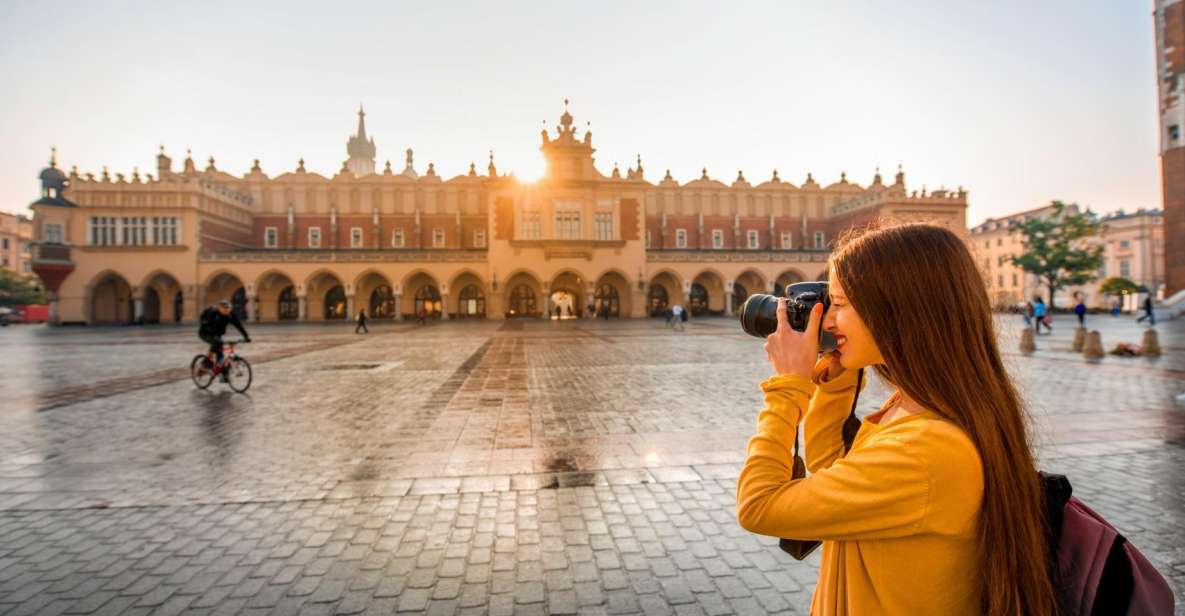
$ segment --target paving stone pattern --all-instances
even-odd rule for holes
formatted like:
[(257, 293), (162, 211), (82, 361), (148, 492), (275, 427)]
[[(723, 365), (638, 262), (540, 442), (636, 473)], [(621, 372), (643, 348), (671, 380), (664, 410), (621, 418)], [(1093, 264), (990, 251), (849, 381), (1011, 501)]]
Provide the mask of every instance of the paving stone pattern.
[[(697, 319), (683, 333), (665, 329), (661, 321), (453, 322), (422, 326), (377, 323), (372, 334), (356, 337), (348, 326), (266, 325), (252, 327), (255, 384), (247, 395), (232, 394), (223, 384), (198, 392), (179, 369), (202, 347), (190, 330), (174, 327), (65, 330), (11, 327), (0, 332), (0, 344), (23, 361), (0, 377), (4, 429), (0, 434), (0, 614), (332, 614), (381, 613), (722, 614), (807, 613), (819, 557), (796, 563), (771, 540), (743, 532), (735, 523), (735, 481), (761, 399), (756, 384), (769, 373), (758, 341), (740, 334), (733, 319)], [(1068, 474), (1078, 495), (1110, 519), (1170, 578), (1180, 598), (1185, 587), (1185, 412), (1173, 399), (1185, 390), (1185, 321), (1160, 325), (1165, 355), (1157, 360), (1114, 358), (1091, 364), (1069, 351), (1071, 323), (1059, 320), (1031, 357), (1016, 353), (1017, 319), (1002, 317), (1001, 336), (1009, 364), (1029, 404), (1043, 468)], [(1127, 321), (1096, 317), (1106, 343), (1138, 342), (1142, 329)], [(874, 411), (890, 392), (874, 381), (861, 398), (860, 413)]]

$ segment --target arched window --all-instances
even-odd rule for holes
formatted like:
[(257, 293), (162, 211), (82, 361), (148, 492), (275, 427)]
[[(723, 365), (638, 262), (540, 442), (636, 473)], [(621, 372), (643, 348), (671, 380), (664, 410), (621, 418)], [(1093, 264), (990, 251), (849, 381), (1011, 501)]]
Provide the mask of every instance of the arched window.
[(480, 318), (485, 316), (485, 309), (484, 296), (480, 288), (477, 285), (471, 284), (463, 288), (458, 297), (458, 305), (456, 311), (458, 317)]
[(414, 298), (414, 309), (416, 316), (423, 310), (427, 317), (432, 318), (439, 318), (442, 311), (442, 304), (438, 289), (433, 285), (428, 284), (420, 287), (416, 292)]
[(651, 284), (649, 289), (648, 302), (651, 316), (663, 316), (669, 305), (669, 299), (667, 290), (662, 284)]
[(296, 295), (294, 287), (290, 285), (281, 291), (278, 297), (278, 312), (277, 316), (278, 320), (295, 320), (299, 318), (299, 301)]
[(709, 301), (708, 293), (705, 287), (698, 283), (692, 283), (689, 300), (691, 314), (698, 316), (706, 313), (708, 309)]
[(526, 284), (520, 284), (511, 291), (509, 306), (508, 317), (535, 317), (539, 316), (536, 304), (536, 295), (533, 289)]
[(393, 293), (390, 287), (386, 285), (380, 285), (371, 293), (369, 304), (369, 316), (372, 318), (391, 318), (394, 314), (394, 298)]
[(336, 285), (326, 292), (324, 302), (324, 318), (327, 320), (338, 320), (346, 318), (347, 304), (346, 295), (344, 289), (341, 285)]
[(616, 287), (610, 284), (603, 284), (598, 287), (594, 296), (595, 315), (600, 316), (607, 310), (609, 316), (616, 317), (620, 317), (620, 305), (619, 296)]

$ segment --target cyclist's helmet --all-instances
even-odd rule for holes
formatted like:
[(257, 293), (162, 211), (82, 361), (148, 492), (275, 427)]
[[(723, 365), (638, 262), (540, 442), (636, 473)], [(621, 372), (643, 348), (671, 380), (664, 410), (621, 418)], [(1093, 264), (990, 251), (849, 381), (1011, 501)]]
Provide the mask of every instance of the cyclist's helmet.
[(229, 308), (231, 307), (231, 303), (227, 300), (223, 299), (225, 300), (220, 300), (217, 304), (217, 306), (222, 307)]

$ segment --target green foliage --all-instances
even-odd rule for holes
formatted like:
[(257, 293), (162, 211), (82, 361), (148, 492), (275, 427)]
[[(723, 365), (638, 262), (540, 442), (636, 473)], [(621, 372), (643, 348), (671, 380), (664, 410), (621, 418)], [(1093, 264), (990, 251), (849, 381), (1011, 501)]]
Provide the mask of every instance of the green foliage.
[(31, 304), (45, 304), (45, 299), (41, 286), (37, 279), (31, 276), (26, 277), (4, 268), (0, 268), (0, 306), (9, 306)]
[(1045, 217), (1035, 217), (1017, 224), (1013, 232), (1022, 234), (1024, 249), (1022, 254), (1011, 259), (1012, 263), (1027, 272), (1037, 275), (1050, 291), (1048, 301), (1052, 307), (1057, 290), (1068, 286), (1085, 284), (1096, 279), (1098, 270), (1102, 263), (1103, 245), (1091, 245), (1087, 240), (1099, 232), (1101, 225), (1089, 211), (1082, 213), (1068, 213), (1066, 204), (1059, 201), (1053, 201), (1053, 214)]
[(1124, 277), (1110, 277), (1103, 281), (1100, 287), (1100, 291), (1104, 294), (1111, 295), (1121, 295), (1125, 293), (1134, 293), (1138, 291), (1139, 287), (1136, 283), (1129, 279)]

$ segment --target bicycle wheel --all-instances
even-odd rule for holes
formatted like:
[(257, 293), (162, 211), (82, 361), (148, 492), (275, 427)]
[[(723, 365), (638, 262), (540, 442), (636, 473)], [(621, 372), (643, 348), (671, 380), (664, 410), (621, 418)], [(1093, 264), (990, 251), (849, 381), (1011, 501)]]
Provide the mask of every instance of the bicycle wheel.
[(190, 367), (191, 377), (195, 385), (200, 389), (207, 389), (213, 381), (215, 375), (210, 370), (203, 367), (203, 363), (207, 360), (205, 356), (199, 354), (194, 357)]
[(229, 387), (237, 393), (244, 393), (250, 386), (252, 382), (252, 370), (248, 361), (240, 357), (236, 357), (227, 368), (225, 373)]

